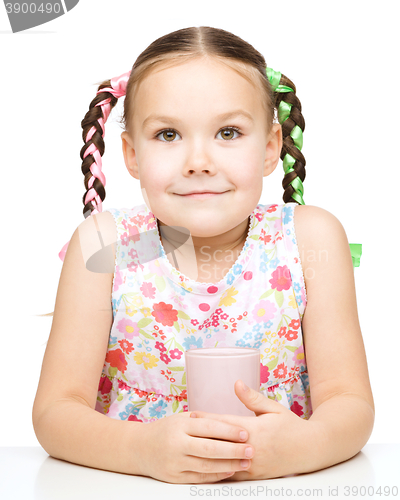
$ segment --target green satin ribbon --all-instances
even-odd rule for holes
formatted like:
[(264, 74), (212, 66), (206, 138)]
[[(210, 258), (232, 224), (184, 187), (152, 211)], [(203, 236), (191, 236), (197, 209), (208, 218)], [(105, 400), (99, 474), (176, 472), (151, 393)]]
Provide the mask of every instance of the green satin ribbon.
[(360, 260), (362, 253), (362, 244), (349, 244), (350, 248), (353, 265), (353, 267), (359, 267), (360, 265)]
[[(292, 88), (280, 84), (282, 74), (267, 67), (266, 70), (266, 74), (274, 93), (282, 93), (295, 92)], [(299, 177), (297, 177), (290, 183), (295, 192), (292, 194), (292, 198), (302, 205), (306, 205), (303, 199), (304, 189), (303, 184)], [(292, 105), (282, 100), (279, 105), (278, 110), (278, 120), (280, 124), (284, 123), (290, 115)], [(362, 244), (349, 244), (353, 265), (353, 267), (359, 267), (362, 250)], [(303, 144), (303, 133), (300, 127), (296, 125), (292, 130), (290, 134), (296, 147), (301, 151)], [(296, 161), (296, 159), (287, 152), (283, 160), (283, 167), (285, 174), (294, 171), (293, 167)]]

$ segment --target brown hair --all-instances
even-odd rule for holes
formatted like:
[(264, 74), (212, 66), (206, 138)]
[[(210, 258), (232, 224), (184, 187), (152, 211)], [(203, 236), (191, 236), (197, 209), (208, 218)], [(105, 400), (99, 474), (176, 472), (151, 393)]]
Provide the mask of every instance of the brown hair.
[[(132, 68), (126, 91), (123, 116), (120, 121), (128, 133), (132, 118), (135, 92), (140, 84), (150, 72), (182, 64), (194, 59), (210, 57), (228, 66), (250, 82), (260, 93), (264, 109), (267, 115), (268, 128), (271, 127), (281, 101), (285, 101), (292, 105), (289, 117), (282, 123), (283, 144), (280, 156), (282, 160), (288, 152), (296, 161), (292, 171), (285, 175), (282, 184), (284, 190), (283, 199), (284, 203), (297, 202), (292, 196), (296, 189), (291, 185), (298, 176), (303, 183), (305, 176), (305, 160), (303, 154), (295, 145), (290, 133), (297, 124), (304, 132), (305, 124), (301, 111), (301, 103), (295, 94), (296, 88), (292, 81), (282, 74), (280, 84), (292, 88), (293, 92), (273, 92), (266, 74), (266, 63), (264, 57), (250, 44), (239, 37), (225, 30), (206, 26), (181, 29), (160, 37), (148, 46), (137, 58)], [(119, 100), (106, 90), (96, 95), (90, 104), (89, 109), (81, 123), (83, 131), (82, 136), (85, 143), (80, 152), (82, 163), (81, 169), (84, 176), (85, 192), (82, 199), (84, 205), (83, 212), (86, 219), (95, 208), (91, 201), (85, 204), (85, 199), (89, 190), (88, 183), (93, 175), (89, 168), (95, 160), (91, 153), (84, 158), (84, 152), (94, 143), (102, 157), (106, 148), (102, 136), (103, 132), (98, 120), (104, 116), (99, 103), (109, 98), (111, 110)], [(103, 202), (106, 195), (103, 183), (96, 177), (92, 186)], [(111, 79), (101, 82), (97, 90), (111, 87)], [(87, 143), (86, 138), (93, 126), (96, 131)]]
[[(297, 176), (303, 182), (305, 178), (305, 160), (303, 154), (295, 145), (290, 133), (297, 124), (304, 132), (305, 124), (301, 109), (301, 103), (295, 94), (296, 88), (292, 81), (282, 74), (280, 84), (291, 88), (294, 92), (274, 93), (266, 75), (266, 63), (264, 57), (250, 44), (232, 33), (216, 28), (202, 26), (182, 29), (163, 36), (153, 42), (139, 55), (132, 68), (126, 91), (123, 116), (121, 122), (128, 133), (132, 119), (134, 94), (137, 88), (150, 72), (186, 63), (191, 60), (203, 57), (211, 57), (237, 72), (258, 89), (262, 96), (262, 102), (268, 118), (268, 125), (272, 125), (276, 110), (282, 100), (292, 105), (290, 115), (282, 125), (283, 141), (281, 160), (288, 153), (296, 159), (292, 172), (285, 175), (282, 184), (284, 190), (283, 199), (284, 203), (297, 202), (292, 196), (295, 191), (291, 184)], [(105, 90), (94, 98), (81, 124), (83, 131), (82, 137), (84, 142), (91, 127), (96, 127), (95, 135), (81, 148), (82, 170), (86, 191), (82, 199), (84, 205), (83, 214), (88, 217), (94, 208), (91, 202), (84, 204), (88, 189), (88, 183), (92, 175), (90, 167), (94, 160), (92, 155), (83, 156), (86, 150), (93, 142), (102, 156), (105, 149), (101, 126), (97, 120), (103, 116), (99, 103), (110, 97), (110, 108), (115, 106), (118, 99)], [(103, 202), (105, 198), (105, 187), (97, 177), (92, 185)], [(111, 80), (106, 80), (99, 85), (98, 90), (106, 87), (110, 88)]]

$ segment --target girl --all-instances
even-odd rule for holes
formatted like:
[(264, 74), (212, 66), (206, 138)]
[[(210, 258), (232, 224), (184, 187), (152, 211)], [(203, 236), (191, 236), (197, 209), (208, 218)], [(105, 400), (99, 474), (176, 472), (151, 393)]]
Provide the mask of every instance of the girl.
[[(319, 470), (355, 456), (367, 442), (374, 424), (374, 405), (358, 317), (351, 254), (344, 229), (334, 215), (320, 208), (304, 205), (303, 188), (305, 160), (301, 152), (304, 121), (294, 85), (288, 78), (267, 67), (263, 56), (248, 43), (226, 31), (209, 27), (194, 27), (174, 32), (155, 41), (139, 56), (130, 72), (102, 83), (82, 123), (84, 146), (81, 153), (86, 192), (83, 198), (85, 221), (74, 231), (66, 252), (58, 290), (53, 322), (33, 410), (33, 424), (39, 442), (50, 455), (89, 467), (146, 476), (173, 483), (217, 482), (229, 476), (234, 480), (266, 479)], [(234, 386), (237, 397), (255, 414), (255, 418), (188, 412), (184, 358), (186, 348), (235, 346), (260, 348), (260, 393), (244, 388), (239, 379)], [(103, 211), (105, 178), (100, 166), (104, 149), (104, 124), (119, 97), (125, 96), (122, 141), (125, 164), (131, 176), (140, 181), (146, 204)], [(263, 178), (273, 173), (281, 156), (285, 168), (283, 204), (259, 205)]]

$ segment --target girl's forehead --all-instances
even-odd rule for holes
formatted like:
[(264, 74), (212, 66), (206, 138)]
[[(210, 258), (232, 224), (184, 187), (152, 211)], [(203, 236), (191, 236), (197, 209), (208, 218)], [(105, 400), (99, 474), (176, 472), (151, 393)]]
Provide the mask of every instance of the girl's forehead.
[(246, 110), (250, 114), (259, 108), (260, 93), (253, 84), (236, 71), (219, 63), (209, 63), (202, 61), (193, 61), (151, 72), (146, 77), (137, 87), (134, 98), (135, 102), (135, 113), (142, 114), (156, 113), (160, 114), (160, 108), (165, 108), (171, 111), (178, 108), (190, 109), (197, 104), (202, 109), (213, 109), (218, 114), (231, 112), (239, 108)]

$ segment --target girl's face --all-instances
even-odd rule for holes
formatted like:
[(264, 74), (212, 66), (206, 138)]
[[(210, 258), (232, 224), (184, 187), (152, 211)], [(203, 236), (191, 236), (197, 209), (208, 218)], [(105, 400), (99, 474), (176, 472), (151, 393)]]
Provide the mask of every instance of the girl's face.
[[(123, 149), (126, 165), (132, 176), (140, 180), (141, 188), (145, 190), (149, 207), (159, 221), (169, 226), (182, 226), (188, 229), (193, 237), (205, 244), (215, 236), (232, 233), (241, 224), (247, 229), (247, 219), (259, 201), (262, 190), (262, 178), (273, 172), (278, 162), (282, 144), (281, 125), (275, 124), (268, 131), (267, 116), (261, 104), (261, 96), (251, 84), (236, 72), (212, 59), (207, 58), (151, 73), (140, 85), (134, 97), (133, 122), (127, 125), (131, 133), (122, 132)], [(218, 192), (222, 194), (203, 199), (181, 196), (194, 190)]]

